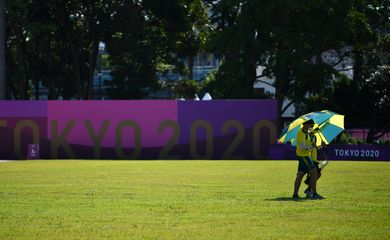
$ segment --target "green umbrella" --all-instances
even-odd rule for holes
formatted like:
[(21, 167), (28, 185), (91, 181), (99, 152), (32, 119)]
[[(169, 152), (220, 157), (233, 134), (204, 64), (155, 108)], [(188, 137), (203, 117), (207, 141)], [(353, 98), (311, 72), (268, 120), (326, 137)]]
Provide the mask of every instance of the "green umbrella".
[(280, 143), (291, 143), (294, 147), (296, 144), (296, 137), (298, 132), (301, 128), (303, 123), (311, 119), (315, 122), (314, 127), (315, 130), (314, 133), (317, 137), (317, 143), (318, 147), (321, 143), (321, 139), (326, 144), (328, 144), (339, 134), (344, 130), (344, 116), (337, 113), (326, 110), (316, 112), (312, 112), (304, 115), (291, 122), (288, 127), (284, 129), (278, 141)]

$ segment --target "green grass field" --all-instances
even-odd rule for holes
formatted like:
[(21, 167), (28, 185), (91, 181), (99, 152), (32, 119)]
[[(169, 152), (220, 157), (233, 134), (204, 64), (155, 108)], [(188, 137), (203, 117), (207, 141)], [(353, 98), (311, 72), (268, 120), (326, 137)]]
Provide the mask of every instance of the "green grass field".
[(296, 161), (22, 161), (18, 162), (0, 163), (0, 239), (263, 239), (390, 239), (390, 162), (331, 162), (325, 169), (319, 183), (319, 193), (328, 198), (324, 200), (308, 200), (294, 201), (290, 200), (297, 166)]

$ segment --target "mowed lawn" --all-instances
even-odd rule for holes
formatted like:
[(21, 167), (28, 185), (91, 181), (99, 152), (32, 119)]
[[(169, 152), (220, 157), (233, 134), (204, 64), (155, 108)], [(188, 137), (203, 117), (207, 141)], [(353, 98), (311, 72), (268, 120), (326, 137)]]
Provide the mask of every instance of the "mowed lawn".
[(325, 169), (319, 183), (319, 193), (325, 196), (326, 200), (308, 200), (294, 201), (290, 200), (297, 166), (296, 161), (68, 161), (25, 161), (0, 163), (0, 239), (390, 239), (390, 162), (331, 162)]

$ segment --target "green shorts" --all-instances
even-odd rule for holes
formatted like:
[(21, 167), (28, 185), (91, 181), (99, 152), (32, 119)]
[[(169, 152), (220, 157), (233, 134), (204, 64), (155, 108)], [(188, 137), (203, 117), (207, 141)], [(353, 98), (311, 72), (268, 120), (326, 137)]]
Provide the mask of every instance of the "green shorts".
[(315, 164), (314, 163), (310, 157), (305, 157), (297, 156), (297, 158), (299, 162), (298, 168), (298, 172), (309, 172), (311, 170), (316, 168)]

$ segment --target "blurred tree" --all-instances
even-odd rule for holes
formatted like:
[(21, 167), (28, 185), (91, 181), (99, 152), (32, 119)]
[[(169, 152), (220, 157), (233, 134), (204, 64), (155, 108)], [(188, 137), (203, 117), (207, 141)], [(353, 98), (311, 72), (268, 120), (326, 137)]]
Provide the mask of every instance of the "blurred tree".
[[(112, 0), (65, 0), (45, 1), (15, 0), (6, 2), (7, 32), (7, 77), (9, 89), (17, 99), (29, 99), (34, 91), (38, 93), (39, 82), (49, 89), (48, 97), (53, 100), (61, 96), (67, 100), (72, 97), (90, 99), (92, 95), (93, 79), (100, 41), (106, 43), (113, 79), (110, 94), (113, 99), (145, 98), (149, 92), (158, 88), (156, 73), (164, 69), (173, 69), (181, 73), (185, 72), (184, 65), (180, 58), (187, 58), (190, 68), (186, 71), (192, 76), (192, 62), (196, 53), (203, 48), (209, 33), (208, 50), (217, 54), (224, 61), (218, 72), (209, 78), (204, 85), (215, 98), (256, 98), (261, 97), (253, 91), (254, 82), (263, 81), (262, 76), (276, 80), (268, 83), (276, 88), (275, 97), (278, 101), (279, 116), (283, 114), (282, 103), (287, 99), (294, 103), (302, 103), (312, 110), (328, 106), (345, 113), (354, 125), (370, 125), (371, 120), (363, 118), (360, 110), (366, 99), (367, 79), (378, 72), (378, 67), (390, 62), (390, 33), (389, 1), (385, 0), (309, 0), (290, 1), (286, 0), (166, 0), (163, 5), (159, 0), (132, 1)], [(333, 68), (346, 57), (353, 58), (354, 80), (349, 80)], [(336, 62), (328, 63), (323, 56), (331, 50), (339, 56)], [(256, 70), (259, 65), (265, 67), (258, 77)], [(30, 90), (32, 83), (36, 88)], [(354, 96), (353, 100), (346, 96)]]
[(157, 87), (157, 83), (155, 77), (157, 60), (160, 51), (164, 51), (160, 47), (159, 43), (165, 42), (159, 31), (164, 31), (158, 25), (152, 26), (149, 22), (151, 17), (147, 10), (144, 10), (140, 3), (133, 1), (113, 1), (111, 7), (110, 24), (110, 28), (106, 29), (104, 40), (106, 44), (106, 49), (109, 55), (109, 60), (113, 69), (111, 73), (113, 78), (110, 84), (110, 97), (114, 99), (140, 99), (145, 97), (150, 90)]
[(193, 69), (195, 56), (200, 53), (204, 49), (208, 34), (209, 34), (209, 21), (206, 9), (204, 5), (201, 0), (194, 0), (192, 1), (187, 1), (186, 5), (188, 10), (185, 19), (186, 26), (184, 32), (180, 34), (178, 44), (177, 56), (181, 58), (186, 58), (188, 66), (188, 79), (194, 79)]
[(193, 80), (183, 80), (176, 82), (173, 88), (173, 97), (177, 98), (181, 98), (182, 97), (186, 99), (193, 99), (195, 98), (195, 94), (198, 94), (201, 88), (200, 84), (197, 81)]
[[(212, 9), (215, 31), (211, 34), (210, 47), (222, 57), (224, 61), (216, 78), (218, 88), (225, 98), (254, 98), (253, 84), (264, 76), (275, 79), (274, 83), (268, 82), (266, 83), (275, 87), (275, 97), (278, 102), (278, 116), (280, 117), (287, 108), (282, 108), (284, 100), (289, 99), (291, 104), (304, 101), (307, 96), (314, 95), (323, 90), (331, 81), (337, 73), (333, 66), (322, 60), (322, 53), (331, 50), (339, 51), (346, 46), (351, 35), (351, 29), (366, 32), (356, 25), (356, 18), (350, 13), (354, 11), (354, 0), (336, 1), (315, 0), (311, 1), (301, 0), (296, 1), (280, 0), (249, 1), (229, 0), (213, 1), (206, 1)], [(264, 70), (258, 77), (255, 69), (259, 66), (265, 66)]]
[[(252, 54), (259, 55), (259, 52), (249, 50), (254, 44), (256, 36), (253, 17), (243, 12), (243, 3), (248, 1), (226, 0), (216, 1), (208, 0), (206, 2), (211, 12), (212, 30), (208, 44), (208, 50), (215, 53), (223, 61), (218, 72), (215, 77), (215, 81), (211, 85), (215, 89), (208, 89), (212, 95), (218, 98), (251, 98), (253, 94), (253, 85), (256, 75), (256, 64), (247, 57)], [(248, 69), (245, 73), (245, 63)]]
[(29, 7), (35, 14), (28, 24), (30, 26), (27, 32), (29, 41), (27, 43), (28, 54), (27, 59), (28, 64), (31, 68), (29, 78), (35, 87), (34, 92), (37, 100), (39, 97), (39, 91), (40, 83), (48, 89), (48, 99), (58, 99), (59, 96), (63, 96), (68, 99), (75, 93), (75, 87), (72, 80), (73, 80), (71, 68), (71, 57), (65, 43), (63, 42), (64, 36), (62, 31), (58, 28), (58, 24), (55, 17), (55, 13), (51, 5), (44, 1), (38, 1)]
[(107, 27), (107, 14), (110, 12), (109, 7), (109, 0), (82, 0), (78, 1), (70, 0), (57, 0), (53, 6), (54, 7), (55, 15), (59, 25), (58, 27), (64, 32), (64, 38), (63, 40), (68, 48), (72, 58), (72, 67), (76, 92), (75, 97), (78, 98), (91, 99), (93, 96), (93, 81), (99, 47), (99, 43), (102, 41), (104, 28)]
[(39, 1), (18, 0), (14, 1), (7, 1), (6, 10), (8, 35), (7, 33), (8, 70), (11, 89), (15, 98), (25, 99), (31, 96), (30, 86), (33, 81), (36, 88), (36, 97), (40, 81), (49, 89), (48, 99), (56, 98), (60, 95), (66, 98), (76, 97), (88, 99), (92, 97), (92, 82), (96, 61), (98, 45), (101, 40), (99, 25), (101, 25), (103, 14), (103, 1), (66, 1), (62, 0), (52, 1)]
[[(383, 104), (390, 104), (384, 101), (380, 109), (377, 103), (380, 93), (385, 94), (386, 90), (385, 84), (390, 85), (390, 80), (379, 76), (386, 76), (385, 72), (387, 68), (383, 66), (390, 62), (390, 2), (381, 0), (375, 1), (360, 1), (361, 5), (357, 7), (362, 14), (359, 15), (355, 14), (360, 19), (359, 23), (369, 29), (369, 34), (362, 32), (356, 32), (350, 40), (353, 51), (353, 79), (349, 81), (344, 80), (336, 83), (334, 87), (335, 104), (346, 116), (347, 127), (362, 128), (368, 128), (370, 132), (367, 138), (367, 142), (373, 142), (381, 133), (389, 129), (383, 120), (390, 121), (388, 112), (384, 109), (388, 109)], [(384, 89), (378, 89), (382, 85)], [(363, 19), (362, 15), (366, 16)]]
[(29, 88), (28, 81), (29, 71), (31, 68), (27, 59), (28, 52), (27, 44), (30, 39), (27, 32), (30, 28), (29, 22), (34, 14), (29, 10), (31, 4), (27, 1), (18, 0), (20, 1), (6, 1), (7, 34), (7, 45), (6, 49), (7, 53), (7, 76), (8, 86), (11, 91), (13, 96), (17, 99), (26, 99), (30, 97), (28, 93)]
[(386, 65), (378, 68), (378, 70), (369, 78), (365, 82), (362, 89), (366, 100), (363, 103), (363, 108), (359, 107), (364, 110), (362, 117), (366, 120), (369, 125), (369, 132), (366, 141), (369, 143), (373, 143), (377, 139), (381, 137), (390, 130), (390, 65)]
[(203, 26), (207, 21), (207, 16), (204, 8), (202, 4), (199, 0), (174, 0), (164, 1), (164, 4), (156, 0), (147, 0), (142, 2), (136, 1), (114, 1), (111, 6), (112, 12), (110, 20), (110, 28), (106, 31), (105, 40), (108, 52), (110, 56), (110, 61), (113, 68), (113, 79), (110, 94), (112, 98), (124, 98), (128, 99), (135, 98), (143, 98), (147, 96), (149, 92), (154, 91), (158, 88), (156, 73), (163, 66), (173, 65), (182, 70), (184, 65), (179, 61), (181, 57), (193, 58), (196, 52), (201, 48), (202, 44), (205, 40), (205, 33)]
[(203, 3), (199, 0), (170, 0), (163, 3), (157, 0), (133, 1), (117, 0), (113, 1), (103, 0), (66, 0), (44, 1), (16, 0), (7, 2), (6, 10), (7, 20), (7, 34), (8, 78), (11, 82), (10, 86), (16, 98), (25, 99), (31, 97), (31, 80), (35, 83), (37, 93), (40, 82), (49, 89), (49, 99), (61, 96), (65, 98), (89, 99), (93, 98), (93, 81), (96, 68), (99, 46), (99, 42), (106, 42), (110, 64), (113, 69), (113, 81), (111, 85), (111, 96), (116, 99), (123, 98), (129, 99), (145, 97), (149, 91), (157, 88), (156, 75), (158, 64), (172, 65), (183, 71), (183, 64), (177, 58), (187, 56), (190, 60), (202, 46), (205, 41), (207, 16)]

